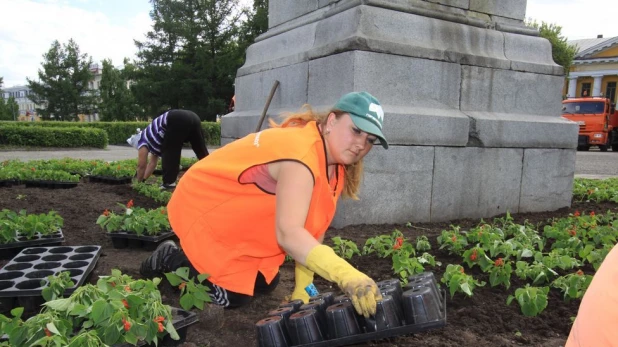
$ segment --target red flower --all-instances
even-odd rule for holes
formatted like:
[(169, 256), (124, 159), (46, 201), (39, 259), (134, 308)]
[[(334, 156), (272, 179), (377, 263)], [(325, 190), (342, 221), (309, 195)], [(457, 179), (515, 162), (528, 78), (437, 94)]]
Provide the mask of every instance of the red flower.
[(33, 166), (31, 169), (32, 172), (35, 172), (36, 170)]
[(582, 276), (584, 275), (584, 272), (582, 270), (578, 270), (576, 273), (577, 275)]
[(457, 237), (456, 236), (452, 236), (451, 240), (452, 242), (456, 242), (457, 241)]
[(502, 258), (499, 258), (495, 260), (494, 265), (497, 266), (504, 266), (504, 262)]
[(164, 327), (162, 323), (160, 321), (158, 324), (158, 332), (162, 332), (164, 331)]
[(127, 292), (131, 292), (131, 289), (128, 285), (124, 287), (124, 290)]
[(161, 211), (161, 214), (165, 215), (166, 213), (166, 211), (164, 207)]
[(580, 215), (580, 213), (577, 209), (574, 214), (575, 217), (579, 217)]
[(158, 316), (154, 319), (152, 320), (155, 322), (160, 323), (164, 321), (166, 319), (162, 316)]
[(103, 213), (104, 216), (109, 216), (110, 213), (108, 209), (105, 209)]
[(182, 290), (185, 288), (186, 284), (186, 282), (182, 282), (178, 287), (181, 291)]
[(123, 317), (122, 322), (124, 326), (124, 330), (126, 331), (129, 331), (131, 327), (131, 323), (124, 318)]
[(126, 204), (127, 208), (129, 208), (133, 207), (134, 204), (132, 199)]
[(52, 335), (52, 333), (46, 328), (44, 328), (45, 335), (48, 337), (51, 337)]
[(591, 211), (590, 214), (590, 216), (593, 216), (591, 217), (595, 216), (595, 212), (593, 211)]
[(475, 248), (470, 256), (470, 260), (472, 261), (476, 261), (478, 257), (477, 255), (477, 251)]
[(397, 237), (394, 246), (393, 244), (393, 249), (397, 250), (400, 249), (403, 243), (403, 238), (401, 237)]
[(572, 236), (576, 236), (577, 235), (576, 230), (574, 227), (573, 229), (569, 230), (569, 234)]
[(117, 170), (120, 170), (121, 168), (121, 167), (119, 164), (117, 167)]
[(461, 269), (460, 267), (460, 271), (463, 275), (465, 273), (464, 270), (463, 266)]
[(126, 309), (127, 308), (128, 310), (129, 306), (129, 305), (126, 299), (122, 299), (122, 302)]
[(116, 286), (115, 282), (112, 282), (110, 283), (112, 287), (115, 287)]

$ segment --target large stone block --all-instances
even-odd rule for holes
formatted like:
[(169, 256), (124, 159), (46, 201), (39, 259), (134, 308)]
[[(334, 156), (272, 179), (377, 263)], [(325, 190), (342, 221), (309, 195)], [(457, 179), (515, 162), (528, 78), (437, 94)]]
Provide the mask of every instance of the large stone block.
[(543, 74), (562, 75), (564, 74), (563, 68), (553, 62), (551, 43), (545, 38), (520, 35), (508, 33), (504, 33), (505, 42), (504, 51), (506, 58), (511, 61), (511, 70)]
[(508, 212), (515, 213), (519, 212), (519, 199), (523, 154), (523, 149), (489, 148), (460, 148), (436, 147), (434, 166), (431, 206), (431, 222), (446, 221), (459, 218), (472, 218), (489, 217)]
[(561, 106), (561, 95), (564, 77), (498, 69), (492, 69), (475, 66), (462, 66), (461, 107), (462, 112), (471, 111), (498, 113), (526, 114), (533, 115), (559, 117)]
[(520, 212), (552, 211), (563, 207), (567, 207), (571, 205), (572, 193), (575, 169), (576, 154), (576, 150), (546, 149), (524, 149), (523, 171), (521, 185)]
[(384, 132), (390, 144), (464, 146), (468, 141), (469, 119), (457, 109), (459, 105), (460, 68), (458, 64), (361, 51), (342, 53), (311, 61), (309, 65), (309, 103), (324, 108), (332, 106), (342, 94), (342, 91), (363, 90), (370, 92), (379, 99), (385, 112)]
[(349, 225), (364, 223), (372, 224), (393, 223), (404, 223), (409, 221), (426, 222), (430, 220), (430, 206), (434, 151), (433, 147), (394, 146), (386, 150), (376, 145), (366, 157), (364, 162), (365, 166), (364, 176), (358, 201), (346, 199), (340, 199), (337, 212), (332, 226), (337, 228)]
[(269, 0), (269, 28), (272, 28), (283, 23), (294, 19), (316, 10), (319, 6), (318, 0), (305, 0), (301, 1), (279, 0)]
[(481, 0), (470, 0), (470, 10), (488, 14), (490, 15), (494, 15), (521, 20), (524, 20), (525, 17), (527, 0), (499, 0), (495, 1)]
[(469, 146), (487, 147), (550, 148), (577, 148), (577, 136), (579, 129), (576, 123), (567, 120), (561, 117), (554, 117), (507, 113), (509, 114), (482, 112), (465, 112), (471, 117), (470, 136)]

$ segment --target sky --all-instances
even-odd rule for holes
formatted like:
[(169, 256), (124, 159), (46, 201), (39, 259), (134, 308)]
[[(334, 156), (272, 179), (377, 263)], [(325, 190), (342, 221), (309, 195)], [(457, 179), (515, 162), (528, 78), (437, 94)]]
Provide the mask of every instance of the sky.
[[(36, 79), (43, 60), (42, 56), (49, 50), (53, 41), (57, 40), (62, 44), (73, 38), (83, 52), (92, 57), (94, 62), (100, 62), (104, 59), (111, 59), (115, 66), (121, 65), (125, 57), (135, 59), (136, 48), (133, 40), (143, 40), (145, 33), (152, 27), (149, 12), (152, 6), (148, 0), (0, 0), (0, 7), (2, 14), (0, 18), (0, 77), (4, 77), (4, 87), (9, 87), (27, 84), (26, 78)], [(526, 18), (557, 24), (562, 27), (562, 34), (570, 40), (589, 38), (595, 38), (600, 34), (609, 37), (618, 36), (618, 27), (616, 19), (618, 0), (527, 0)], [(240, 0), (245, 4), (252, 4), (252, 0)]]

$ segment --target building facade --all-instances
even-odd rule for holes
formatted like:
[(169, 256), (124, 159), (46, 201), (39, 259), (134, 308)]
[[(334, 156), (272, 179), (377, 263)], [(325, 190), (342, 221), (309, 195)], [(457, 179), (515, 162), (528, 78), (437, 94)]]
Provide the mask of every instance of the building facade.
[(616, 90), (618, 82), (618, 37), (604, 38), (600, 34), (597, 38), (569, 41), (569, 44), (577, 46), (580, 49), (571, 66), (565, 87), (565, 95), (570, 98), (590, 96), (597, 97), (607, 97), (614, 103), (618, 102)]
[[(44, 108), (45, 105), (36, 104), (27, 97), (32, 93), (27, 85), (19, 85), (17, 86), (2, 88), (1, 95), (4, 99), (6, 103), (10, 97), (13, 97), (19, 106), (18, 115), (18, 120), (34, 120), (38, 119), (36, 108)], [(90, 66), (90, 70), (93, 75), (93, 79), (89, 83), (89, 88), (91, 92), (98, 96), (102, 75), (102, 69), (98, 63), (95, 63)], [(95, 110), (92, 115), (78, 115), (78, 121), (93, 121), (98, 120), (98, 114)]]

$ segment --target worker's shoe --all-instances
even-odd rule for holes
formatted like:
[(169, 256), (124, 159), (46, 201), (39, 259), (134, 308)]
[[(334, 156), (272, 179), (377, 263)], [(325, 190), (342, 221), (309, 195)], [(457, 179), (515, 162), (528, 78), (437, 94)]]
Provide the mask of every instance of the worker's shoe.
[(172, 190), (176, 188), (176, 182), (169, 184), (162, 184), (160, 187), (161, 190)]
[(179, 252), (179, 249), (175, 242), (170, 240), (162, 242), (148, 258), (142, 262), (140, 269), (140, 274), (145, 277), (150, 278), (162, 276), (164, 272), (172, 271), (167, 264), (170, 256)]

